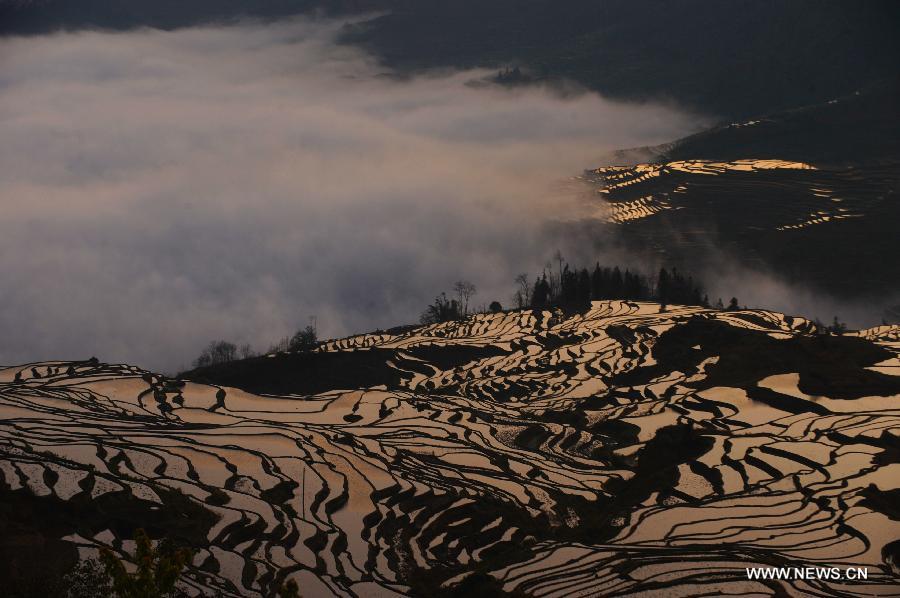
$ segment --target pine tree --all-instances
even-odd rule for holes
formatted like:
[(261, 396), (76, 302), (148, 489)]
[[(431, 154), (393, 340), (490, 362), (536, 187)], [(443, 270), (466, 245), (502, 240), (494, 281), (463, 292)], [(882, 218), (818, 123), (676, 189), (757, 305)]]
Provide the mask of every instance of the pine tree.
[(576, 305), (577, 301), (577, 276), (569, 267), (567, 263), (562, 270), (561, 283), (561, 296), (558, 303), (570, 307)]
[(580, 309), (590, 306), (591, 296), (591, 280), (587, 269), (583, 268), (578, 273), (576, 287), (576, 302)]
[(622, 298), (624, 287), (622, 273), (618, 266), (613, 269), (610, 284), (610, 293), (613, 298)]
[(604, 298), (603, 279), (603, 273), (598, 261), (596, 264), (591, 276), (591, 298), (594, 300), (599, 300)]
[(657, 282), (657, 300), (662, 304), (667, 304), (669, 300), (671, 282), (670, 281), (670, 276), (668, 272), (665, 268), (661, 268), (658, 275)]
[(845, 333), (847, 328), (846, 324), (840, 321), (838, 317), (834, 316), (832, 325), (829, 329), (829, 331), (837, 335), (841, 335)]
[(550, 300), (550, 286), (547, 280), (546, 273), (544, 273), (542, 277), (536, 280), (534, 288), (532, 292), (532, 307), (536, 309), (543, 309), (549, 306)]

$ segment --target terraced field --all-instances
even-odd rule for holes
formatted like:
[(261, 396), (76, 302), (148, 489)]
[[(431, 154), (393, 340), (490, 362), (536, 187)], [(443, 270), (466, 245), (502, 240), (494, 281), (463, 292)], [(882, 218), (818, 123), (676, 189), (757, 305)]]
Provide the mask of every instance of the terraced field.
[[(890, 175), (889, 170), (861, 173), (853, 169), (826, 172), (807, 163), (776, 160), (757, 160), (746, 159), (727, 162), (704, 160), (673, 161), (661, 164), (639, 164), (632, 167), (604, 167), (590, 172), (590, 179), (603, 183), (599, 191), (611, 203), (611, 221), (622, 223), (645, 218), (665, 209), (689, 209), (693, 206), (687, 201), (692, 195), (701, 195), (708, 200), (727, 195), (740, 196), (731, 209), (740, 209), (747, 217), (744, 223), (746, 227), (764, 227), (785, 230), (846, 218), (863, 217), (868, 210), (884, 199), (884, 186)], [(848, 187), (853, 189), (852, 193), (837, 191)], [(755, 222), (753, 216), (763, 221)]]
[(894, 225), (900, 217), (900, 163), (894, 159), (851, 166), (818, 165), (801, 162), (770, 159), (738, 159), (727, 161), (697, 159), (601, 168), (586, 173), (585, 178), (597, 188), (607, 221), (621, 226), (619, 232), (627, 245), (636, 251), (654, 253), (668, 260), (692, 265), (707, 263), (711, 255), (723, 251), (746, 266), (763, 268), (841, 296), (884, 296), (899, 291), (900, 262), (893, 258)]
[[(533, 596), (778, 595), (839, 596), (900, 594), (900, 489), (900, 326), (886, 326), (841, 336), (816, 335), (810, 322), (765, 311), (720, 312), (708, 309), (615, 301), (594, 303), (587, 313), (524, 311), (476, 315), (467, 320), (328, 341), (313, 353), (282, 353), (193, 371), (176, 380), (128, 366), (87, 362), (50, 362), (0, 369), (0, 466), (3, 504), (26, 504), (44, 516), (33, 518), (33, 534), (58, 535), (88, 557), (100, 545), (127, 552), (135, 525), (175, 537), (198, 548), (183, 589), (197, 595), (268, 596), (287, 575), (296, 578), (304, 596), (370, 596), (516, 593)], [(837, 581), (748, 581), (745, 566), (868, 566), (869, 580), (850, 585)]]

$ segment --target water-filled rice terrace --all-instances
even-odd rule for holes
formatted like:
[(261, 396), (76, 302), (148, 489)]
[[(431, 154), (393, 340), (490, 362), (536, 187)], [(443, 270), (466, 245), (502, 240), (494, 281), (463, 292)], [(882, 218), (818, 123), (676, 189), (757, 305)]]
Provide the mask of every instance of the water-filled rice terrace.
[[(126, 554), (136, 525), (196, 547), (183, 589), (195, 595), (269, 596), (287, 575), (299, 580), (302, 596), (373, 596), (462, 594), (551, 596), (700, 595), (807, 596), (898, 595), (900, 576), (900, 327), (885, 326), (841, 336), (815, 334), (811, 322), (765, 311), (722, 311), (605, 300), (583, 313), (528, 311), (476, 315), (464, 321), (407, 328), (331, 341), (310, 353), (282, 353), (196, 370), (176, 380), (136, 368), (90, 361), (39, 363), (0, 369), (0, 498), (24, 514), (18, 524), (90, 556), (102, 545)], [(746, 566), (866, 566), (870, 574), (865, 582), (815, 581), (748, 581)]]
[(606, 221), (620, 225), (619, 233), (632, 248), (651, 251), (687, 263), (697, 264), (720, 250), (747, 265), (760, 266), (841, 295), (879, 294), (896, 289), (900, 266), (894, 255), (895, 224), (900, 220), (900, 161), (889, 159), (851, 165), (818, 164), (776, 159), (737, 159), (729, 161), (686, 159), (624, 166), (609, 166), (586, 172), (585, 179), (596, 187)]

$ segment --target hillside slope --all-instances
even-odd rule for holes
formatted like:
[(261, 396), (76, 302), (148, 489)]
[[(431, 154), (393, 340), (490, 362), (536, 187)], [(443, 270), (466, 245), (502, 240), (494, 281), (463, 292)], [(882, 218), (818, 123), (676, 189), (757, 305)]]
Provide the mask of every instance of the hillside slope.
[(675, 3), (658, 0), (399, 0), (193, 0), (0, 0), (0, 34), (40, 34), (62, 29), (127, 29), (147, 27), (167, 29), (233, 21), (241, 18), (278, 19), (302, 14), (340, 16), (376, 13), (346, 28), (344, 39), (373, 53), (390, 68), (405, 73), (431, 69), (522, 66), (528, 81), (571, 81), (617, 99), (669, 101), (724, 118), (741, 118), (827, 100), (897, 76), (900, 48), (896, 32), (900, 19), (898, 4), (890, 0), (859, 2), (852, 0), (737, 0), (725, 3), (706, 0), (685, 0)]
[(812, 1), (742, 0), (724, 3), (705, 0), (686, 0), (675, 3), (658, 0), (460, 0), (455, 2), (420, 0), (394, 5), (392, 12), (347, 31), (347, 40), (366, 47), (395, 69), (416, 70), (438, 67), (521, 66), (532, 81), (568, 79), (612, 97), (634, 100), (669, 100), (701, 111), (729, 118), (740, 118), (800, 106), (847, 94), (879, 81), (896, 77), (900, 47), (895, 31), (900, 23), (900, 7), (893, 1), (854, 2), (846, 0)]
[[(330, 341), (312, 353), (283, 353), (189, 372), (181, 382), (135, 368), (92, 361), (40, 363), (0, 370), (0, 508), (26, 508), (40, 516), (19, 519), (17, 534), (0, 535), (8, 552), (23, 555), (23, 537), (78, 546), (86, 556), (101, 544), (124, 550), (135, 525), (198, 547), (185, 589), (227, 596), (268, 595), (285, 574), (298, 578), (304, 596), (497, 595), (502, 591), (544, 596), (731, 593), (745, 595), (888, 595), (900, 580), (900, 523), (896, 507), (900, 426), (900, 327), (884, 327), (838, 337), (815, 335), (809, 321), (764, 311), (721, 312), (700, 308), (598, 301), (583, 315), (530, 311), (477, 315), (462, 321)], [(851, 585), (835, 581), (750, 582), (743, 572), (748, 565), (865, 565), (870, 579)], [(3, 563), (6, 582), (16, 576), (16, 558)]]
[(900, 260), (896, 260), (896, 223), (900, 217), (900, 83), (880, 85), (842, 98), (719, 126), (663, 146), (628, 151), (613, 156), (610, 161), (621, 165), (605, 166), (585, 173), (585, 180), (594, 185), (619, 238), (635, 253), (696, 270), (721, 268), (722, 262), (739, 264), (744, 268), (774, 273), (782, 278), (839, 298), (868, 301), (872, 321), (891, 320), (890, 310), (900, 298)]

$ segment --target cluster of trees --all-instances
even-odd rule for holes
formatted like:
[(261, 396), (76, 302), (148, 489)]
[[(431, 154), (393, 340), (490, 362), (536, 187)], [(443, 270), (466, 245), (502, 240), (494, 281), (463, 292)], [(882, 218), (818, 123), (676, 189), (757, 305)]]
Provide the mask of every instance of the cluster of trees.
[[(663, 310), (669, 304), (698, 305), (709, 307), (709, 299), (701, 282), (675, 268), (661, 268), (655, 277), (618, 266), (605, 267), (596, 262), (594, 269), (571, 267), (558, 251), (554, 258), (556, 265), (548, 264), (533, 282), (524, 272), (515, 278), (516, 290), (513, 296), (513, 304), (519, 309), (543, 309), (555, 307), (566, 309), (583, 309), (588, 307), (591, 301), (617, 299), (655, 301), (660, 303)], [(430, 324), (462, 319), (469, 315), (470, 300), (477, 293), (473, 283), (462, 280), (454, 284), (452, 295), (442, 291), (420, 316), (421, 323)], [(726, 307), (720, 297), (713, 307), (722, 310), (741, 310), (737, 297), (732, 297)], [(487, 308), (482, 307), (479, 311), (500, 312), (503, 305), (493, 300)]]
[[(477, 289), (474, 284), (466, 280), (460, 280), (453, 284), (453, 295), (448, 297), (446, 292), (442, 292), (437, 296), (432, 304), (428, 305), (420, 317), (420, 323), (425, 324), (431, 324), (461, 319), (469, 315), (470, 301), (477, 293)], [(498, 311), (503, 308), (497, 303)]]
[[(661, 268), (655, 278), (639, 272), (617, 266), (604, 267), (597, 263), (593, 269), (571, 267), (557, 251), (555, 258), (556, 270), (549, 264), (532, 284), (527, 274), (519, 274), (515, 280), (517, 289), (513, 297), (514, 304), (520, 309), (530, 308), (539, 309), (558, 307), (565, 309), (582, 309), (588, 307), (591, 301), (615, 299), (658, 301), (664, 307), (669, 303), (710, 306), (701, 282), (674, 269)], [(492, 301), (487, 308), (472, 310), (472, 299), (477, 293), (476, 285), (466, 280), (460, 280), (453, 284), (451, 293), (441, 292), (419, 317), (422, 324), (431, 324), (463, 319), (475, 311), (502, 312), (501, 302)], [(218, 340), (210, 343), (193, 363), (194, 368), (226, 363), (257, 356), (250, 345), (238, 346), (228, 341)], [(293, 336), (285, 337), (270, 347), (267, 353), (286, 351), (310, 351), (318, 345), (318, 337), (314, 317), (309, 325), (300, 329)], [(719, 298), (716, 309), (740, 310), (738, 300), (733, 297), (726, 308)]]
[(240, 348), (233, 343), (223, 340), (211, 341), (208, 345), (193, 362), (194, 367), (202, 367), (234, 361), (239, 358), (248, 358), (254, 356), (254, 352), (249, 344), (242, 345)]
[[(531, 307), (541, 309), (549, 307), (576, 308), (587, 307), (592, 300), (617, 299), (657, 301), (663, 305), (671, 303), (694, 305), (708, 305), (708, 298), (701, 283), (675, 269), (661, 268), (657, 276), (652, 278), (642, 273), (618, 267), (602, 267), (598, 262), (591, 272), (586, 268), (572, 268), (558, 256), (558, 269), (554, 272), (552, 267), (546, 270), (531, 284), (526, 274), (521, 274), (516, 278), (517, 290), (513, 298), (518, 308)], [(734, 308), (737, 309), (737, 299), (733, 299)]]
[(316, 326), (314, 322), (300, 329), (291, 337), (284, 337), (276, 343), (270, 346), (266, 353), (275, 353), (285, 351), (309, 351), (315, 348), (318, 344), (318, 338)]
[(519, 66), (516, 66), (511, 69), (508, 67), (498, 71), (494, 79), (498, 83), (508, 85), (513, 85), (531, 82), (534, 78), (523, 72)]
[[(179, 598), (186, 595), (178, 589), (178, 581), (194, 555), (191, 550), (175, 547), (171, 541), (165, 539), (155, 545), (143, 529), (137, 529), (134, 534), (135, 552), (131, 561), (136, 565), (131, 572), (126, 564), (108, 548), (101, 547), (99, 560), (87, 560), (79, 562), (64, 578), (67, 598)], [(300, 598), (299, 588), (295, 580), (289, 580), (277, 589), (277, 598)]]
[[(248, 343), (239, 347), (233, 343), (223, 340), (217, 340), (210, 343), (193, 362), (193, 367), (197, 368), (226, 363), (241, 359), (246, 359), (259, 356)], [(315, 318), (311, 318), (311, 323), (305, 327), (300, 329), (292, 336), (283, 338), (271, 346), (266, 353), (272, 353), (284, 351), (309, 351), (318, 346), (318, 337)]]
[(824, 325), (817, 317), (813, 321), (817, 334), (828, 334), (843, 335), (847, 330), (847, 325), (838, 318), (838, 316), (834, 316), (833, 321), (831, 325)]

